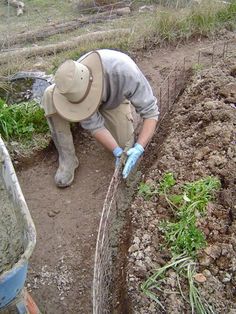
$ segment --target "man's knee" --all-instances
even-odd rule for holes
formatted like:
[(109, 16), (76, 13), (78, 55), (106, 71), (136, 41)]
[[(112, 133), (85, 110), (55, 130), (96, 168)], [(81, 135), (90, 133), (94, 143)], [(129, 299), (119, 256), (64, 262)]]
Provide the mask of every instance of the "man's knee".
[(44, 109), (46, 117), (56, 113), (56, 110), (53, 101), (53, 92), (55, 85), (56, 84), (53, 84), (46, 88), (46, 90), (44, 92), (41, 103), (41, 107)]

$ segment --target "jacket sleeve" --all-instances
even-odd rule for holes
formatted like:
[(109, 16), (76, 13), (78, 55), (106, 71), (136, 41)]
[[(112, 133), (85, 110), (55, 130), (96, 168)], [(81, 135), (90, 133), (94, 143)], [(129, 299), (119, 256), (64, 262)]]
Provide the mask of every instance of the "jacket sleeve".
[(99, 130), (105, 128), (104, 123), (104, 119), (102, 115), (101, 115), (99, 111), (96, 111), (93, 115), (86, 119), (80, 122), (81, 126), (85, 129), (89, 131), (93, 134)]
[(145, 77), (139, 69), (137, 69), (136, 74), (126, 78), (126, 95), (127, 99), (131, 101), (131, 102), (135, 108), (136, 111), (142, 118), (147, 119), (153, 119), (157, 120), (159, 115), (159, 111), (156, 98), (153, 94), (152, 88), (151, 87), (149, 83)]

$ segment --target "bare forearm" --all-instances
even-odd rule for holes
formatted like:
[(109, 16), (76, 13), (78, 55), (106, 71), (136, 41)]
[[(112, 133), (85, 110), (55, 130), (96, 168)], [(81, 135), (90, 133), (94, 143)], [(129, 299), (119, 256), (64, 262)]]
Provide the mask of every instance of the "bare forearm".
[(112, 152), (118, 145), (116, 141), (111, 134), (107, 129), (103, 129), (99, 130), (93, 134), (94, 138), (107, 149)]
[(143, 125), (140, 133), (138, 137), (137, 143), (141, 144), (143, 148), (144, 147), (145, 149), (145, 147), (151, 139), (155, 131), (157, 123), (157, 120), (151, 119), (145, 119), (143, 123)]

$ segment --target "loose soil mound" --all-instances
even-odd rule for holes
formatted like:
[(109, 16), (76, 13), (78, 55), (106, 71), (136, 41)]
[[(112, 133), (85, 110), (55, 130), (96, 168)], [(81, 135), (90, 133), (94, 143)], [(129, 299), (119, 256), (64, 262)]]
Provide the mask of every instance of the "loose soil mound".
[[(208, 205), (206, 217), (199, 219), (199, 226), (204, 233), (208, 244), (206, 248), (197, 254), (197, 272), (203, 273), (206, 279), (205, 283), (197, 283), (202, 295), (214, 309), (214, 313), (235, 313), (236, 309), (236, 236), (236, 216), (235, 197), (236, 160), (235, 131), (236, 113), (235, 106), (236, 100), (235, 59), (230, 61), (223, 62), (210, 69), (204, 70), (193, 78), (185, 92), (174, 106), (169, 116), (168, 121), (164, 121), (159, 133), (153, 142), (152, 148), (147, 151), (146, 155), (150, 162), (155, 161), (151, 170), (145, 178), (145, 182), (154, 183), (162, 178), (164, 173), (171, 172), (175, 175), (178, 185), (203, 178), (209, 175), (217, 176), (220, 180), (222, 185), (220, 192), (216, 195), (216, 200)], [(157, 303), (149, 299), (140, 292), (140, 284), (146, 280), (156, 269), (170, 261), (171, 257), (170, 251), (166, 249), (163, 235), (158, 227), (161, 220), (171, 219), (171, 212), (167, 208), (166, 202), (160, 197), (154, 197), (147, 201), (138, 195), (132, 206), (132, 215), (133, 235), (129, 253), (127, 273), (128, 290), (134, 313), (192, 313), (188, 301), (184, 301), (179, 291), (175, 271), (168, 272), (163, 291), (158, 293), (158, 297), (166, 310), (161, 309)], [(159, 147), (154, 153), (154, 148)], [(160, 146), (160, 134), (162, 138)]]

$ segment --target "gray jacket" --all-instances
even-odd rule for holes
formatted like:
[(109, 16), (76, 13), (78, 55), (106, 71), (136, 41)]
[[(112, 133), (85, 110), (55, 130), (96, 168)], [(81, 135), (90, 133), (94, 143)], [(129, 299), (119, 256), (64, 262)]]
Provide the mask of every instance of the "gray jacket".
[[(151, 118), (157, 120), (159, 115), (156, 97), (153, 94), (151, 86), (134, 61), (127, 55), (118, 51), (106, 49), (98, 50), (99, 55), (100, 53), (104, 71), (104, 87), (101, 106), (105, 110), (117, 108), (125, 99), (130, 101), (139, 115), (145, 119)], [(91, 131), (92, 133), (100, 129), (104, 128), (104, 119), (98, 110), (92, 116), (81, 122), (83, 128)]]

